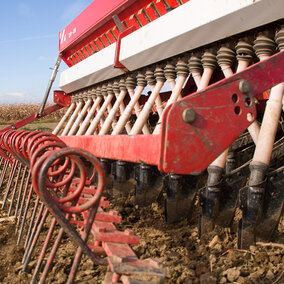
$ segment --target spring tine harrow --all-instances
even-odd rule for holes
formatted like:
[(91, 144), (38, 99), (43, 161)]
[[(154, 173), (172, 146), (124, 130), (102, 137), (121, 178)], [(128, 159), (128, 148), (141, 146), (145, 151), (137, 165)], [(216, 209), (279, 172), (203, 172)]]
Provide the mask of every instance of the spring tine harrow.
[(31, 241), (29, 246), (27, 246), (25, 255), (22, 262), (23, 262), (23, 266), (22, 271), (26, 271), (28, 264), (31, 258), (32, 254), (34, 250), (40, 234), (47, 217), (49, 212), (47, 208), (46, 208), (43, 213), (42, 217), (39, 224), (36, 229), (36, 231), (33, 238), (31, 238)]
[(17, 241), (17, 246), (20, 242), (23, 231), (26, 219), (26, 218), (28, 211), (31, 198), (33, 192), (33, 188), (31, 183), (30, 186), (30, 190), (29, 188), (28, 198), (27, 198), (25, 207), (22, 220), (20, 227), (19, 233)]
[(35, 220), (38, 207), (40, 201), (39, 196), (37, 196), (35, 202), (33, 209), (33, 211), (29, 224), (28, 231), (27, 229), (26, 239), (24, 245), (25, 249), (27, 246), (29, 241), (34, 227), (33, 228), (34, 220)]
[(17, 221), (16, 228), (16, 234), (19, 228), (22, 217), (22, 215), (24, 207), (25, 200), (27, 192), (31, 177), (31, 173), (29, 171), (26, 182), (22, 196), (19, 195), (19, 198), (21, 198), (21, 203), (20, 207), (19, 214)]
[(14, 186), (13, 192), (12, 195), (10, 205), (9, 207), (8, 216), (12, 215), (11, 214), (13, 204), (16, 193), (17, 188), (19, 179), (22, 172), (22, 164), (20, 164), (20, 166), (16, 179)]
[[(46, 252), (47, 249), (51, 238), (54, 231), (54, 229), (56, 224), (56, 220), (54, 217), (51, 222), (51, 224), (47, 235), (45, 240), (36, 265), (33, 275), (31, 283), (36, 283), (37, 278), (38, 274), (40, 271), (41, 266), (45, 256)], [(44, 282), (43, 280), (42, 282)]]
[[(30, 262), (34, 257), (35, 249), (41, 242), (39, 237), (45, 227), (50, 227), (43, 243), (32, 278), (31, 283), (36, 283), (40, 278), (39, 283), (44, 283), (62, 241), (63, 234), (66, 233), (74, 243), (78, 246), (68, 278), (66, 283), (74, 283), (80, 264), (82, 254), (86, 254), (95, 264), (104, 265), (110, 265), (109, 271), (114, 274), (113, 280), (120, 281), (124, 274), (130, 275), (137, 272), (137, 269), (150, 276), (164, 277), (164, 271), (153, 262), (132, 260), (135, 255), (127, 244), (138, 244), (138, 239), (131, 231), (118, 232), (113, 223), (121, 222), (121, 218), (113, 211), (106, 212), (102, 209), (108, 207), (108, 203), (102, 196), (105, 180), (103, 167), (94, 156), (83, 150), (69, 148), (55, 135), (38, 132), (8, 130), (0, 133), (1, 144), (0, 145), (1, 152), (5, 153), (1, 160), (2, 170), (1, 178), (5, 175), (7, 168), (11, 167), (5, 192), (3, 205), (7, 202), (13, 183), (13, 178), (16, 177), (9, 209), (10, 215), (15, 205), (17, 244), (21, 242), (24, 231), (26, 230), (25, 243), (25, 250), (22, 261), (23, 265), (22, 270), (26, 271)], [(120, 250), (129, 251), (125, 257), (125, 268), (113, 264), (111, 259), (120, 254)], [(41, 274), (41, 268), (49, 246), (51, 251)], [(58, 224), (60, 228), (54, 241), (52, 237)], [(108, 248), (113, 243), (120, 248), (113, 251)], [(49, 215), (53, 216), (49, 225)], [(107, 110), (111, 113), (111, 104)], [(14, 202), (17, 193), (18, 201)], [(83, 109), (85, 114), (87, 108)]]
[(27, 241), (26, 243), (24, 257), (23, 255), (22, 263), (24, 263), (30, 250), (30, 246), (31, 247), (37, 231), (38, 226), (40, 225), (41, 221), (43, 218), (43, 213), (45, 209), (46, 211), (44, 203), (41, 203), (39, 211), (36, 219), (34, 225), (33, 223), (33, 227), (29, 236), (30, 237), (25, 240)]
[(25, 166), (22, 177), (19, 190), (18, 193), (18, 197), (15, 210), (15, 216), (17, 219), (18, 212), (20, 205), (22, 192), (24, 185), (24, 183), (28, 169), (28, 168), (29, 167)]
[(18, 161), (16, 160), (14, 160), (10, 174), (9, 178), (5, 192), (4, 197), (2, 202), (2, 206), (1, 208), (2, 210), (5, 206), (10, 190), (14, 177), (18, 164)]
[[(59, 232), (58, 233), (57, 237), (54, 243), (49, 256), (46, 262), (46, 264), (43, 271), (41, 276), (40, 279), (39, 283), (44, 283), (45, 281), (51, 266), (54, 259), (57, 251), (60, 245), (60, 243), (62, 239), (64, 232), (63, 228), (60, 228)], [(36, 275), (35, 276), (36, 278)]]
[(3, 182), (5, 178), (6, 173), (9, 165), (9, 160), (6, 159), (4, 163), (4, 164), (1, 174), (0, 183), (1, 188), (3, 183)]

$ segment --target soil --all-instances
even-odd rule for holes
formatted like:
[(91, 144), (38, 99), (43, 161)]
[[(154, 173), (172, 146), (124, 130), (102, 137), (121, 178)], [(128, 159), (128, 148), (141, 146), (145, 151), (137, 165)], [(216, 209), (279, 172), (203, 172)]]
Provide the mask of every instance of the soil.
[[(261, 245), (251, 246), (249, 250), (237, 250), (236, 245), (236, 231), (234, 227), (230, 230), (218, 227), (207, 236), (205, 240), (199, 240), (198, 235), (198, 221), (199, 210), (196, 203), (189, 218), (176, 224), (166, 224), (164, 220), (163, 207), (163, 201), (157, 202), (149, 206), (142, 208), (133, 205), (133, 194), (129, 194), (128, 198), (114, 199), (108, 197), (112, 204), (111, 208), (120, 212), (123, 222), (116, 226), (123, 230), (129, 228), (135, 231), (140, 240), (140, 244), (132, 247), (140, 259), (154, 258), (160, 261), (166, 269), (166, 283), (205, 284), (225, 283), (270, 284), (284, 283), (284, 217), (281, 218), (278, 228), (273, 237), (272, 242), (268, 247)], [(0, 283), (30, 283), (40, 250), (42, 245), (37, 246), (33, 258), (30, 262), (26, 272), (22, 271), (22, 260), (24, 252), (23, 240), (16, 246), (15, 219), (7, 216), (7, 210), (2, 210), (0, 214)], [(46, 283), (65, 283), (72, 263), (76, 248), (67, 236), (65, 236), (56, 257), (52, 270), (49, 274)], [(106, 272), (106, 267), (93, 265), (92, 261), (87, 257), (83, 256), (75, 283), (102, 283)], [(44, 241), (51, 218), (50, 216), (41, 235), (40, 243)], [(54, 123), (41, 123), (39, 127), (54, 128)], [(31, 129), (37, 129), (38, 124), (30, 124)]]
[[(193, 209), (192, 217), (177, 224), (166, 224), (163, 215), (163, 206), (156, 202), (149, 206), (142, 208), (132, 206), (133, 195), (128, 198), (118, 200), (112, 207), (120, 212), (123, 218), (122, 224), (118, 225), (121, 229), (132, 228), (140, 238), (140, 244), (132, 248), (141, 259), (154, 258), (162, 262), (166, 270), (166, 283), (183, 283), (187, 284), (196, 283), (204, 284), (225, 283), (250, 283), (255, 284), (284, 283), (284, 221), (282, 217), (272, 243), (267, 248), (261, 245), (251, 246), (249, 250), (236, 250), (236, 238), (234, 232), (221, 228), (217, 228), (208, 235), (205, 241), (199, 240), (196, 219), (198, 212), (197, 206)], [(21, 261), (24, 253), (23, 240), (19, 246), (16, 245), (15, 230), (15, 220), (5, 215), (4, 211), (0, 212), (0, 242), (1, 246), (0, 255), (0, 283), (29, 283), (37, 260), (37, 256), (30, 262), (27, 272), (22, 272), (22, 265)], [(66, 283), (67, 277), (76, 248), (66, 236), (57, 254), (55, 263), (45, 283)], [(107, 269), (101, 266), (94, 266), (91, 260), (84, 256), (81, 262), (80, 269), (77, 274), (75, 283), (102, 283)], [(41, 246), (37, 246), (35, 255), (39, 254)], [(42, 240), (46, 233), (42, 232)]]

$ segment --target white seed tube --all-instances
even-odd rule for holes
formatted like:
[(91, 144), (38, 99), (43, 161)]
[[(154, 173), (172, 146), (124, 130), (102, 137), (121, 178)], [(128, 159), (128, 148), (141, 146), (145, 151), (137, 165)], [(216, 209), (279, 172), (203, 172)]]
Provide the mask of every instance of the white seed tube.
[(52, 134), (57, 135), (58, 135), (63, 125), (69, 116), (73, 111), (75, 108), (76, 104), (74, 101), (69, 107), (68, 109), (56, 127), (53, 131)]
[(141, 95), (145, 87), (143, 86), (137, 86), (136, 90), (127, 106), (126, 107), (124, 111), (121, 115), (117, 123), (115, 128), (112, 133), (112, 135), (116, 135), (120, 134), (123, 130), (131, 115), (133, 109)]
[(106, 110), (108, 105), (110, 104), (112, 99), (114, 95), (112, 94), (108, 94), (102, 106), (93, 120), (90, 125), (86, 133), (86, 135), (93, 135), (96, 129), (97, 128), (100, 121), (104, 114), (105, 110)]
[(68, 131), (68, 136), (75, 135), (78, 128), (79, 128), (80, 124), (83, 120), (86, 115), (89, 108), (92, 103), (92, 99), (90, 97), (86, 102), (82, 110), (78, 115), (78, 116), (69, 132)]
[(77, 104), (76, 108), (69, 120), (64, 129), (62, 133), (62, 136), (66, 136), (71, 128), (71, 127), (77, 118), (77, 117), (83, 106), (84, 103), (81, 99)]
[(84, 120), (76, 134), (77, 136), (82, 135), (84, 135), (87, 129), (90, 124), (92, 118), (93, 118), (96, 111), (102, 99), (102, 97), (101, 96), (97, 96), (96, 99), (93, 99), (93, 104), (88, 114)]
[(148, 118), (154, 104), (156, 100), (160, 93), (160, 91), (164, 84), (164, 81), (162, 81), (158, 80), (153, 91), (149, 97), (143, 108), (131, 130), (130, 135), (139, 134), (147, 121)]
[[(109, 114), (106, 119), (99, 133), (99, 135), (103, 135), (107, 134), (111, 127), (111, 125), (113, 122), (115, 118), (116, 113), (117, 113), (119, 108), (123, 102), (123, 100), (125, 97), (127, 93), (127, 91), (122, 89), (117, 97), (117, 101), (116, 99), (115, 103), (109, 113)], [(113, 130), (115, 128), (114, 126)]]

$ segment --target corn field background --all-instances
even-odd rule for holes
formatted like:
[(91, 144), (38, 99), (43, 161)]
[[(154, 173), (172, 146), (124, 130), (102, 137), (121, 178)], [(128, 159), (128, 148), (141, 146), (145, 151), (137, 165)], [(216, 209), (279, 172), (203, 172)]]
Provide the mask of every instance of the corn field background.
[[(7, 104), (3, 105), (0, 105), (0, 130), (6, 126), (12, 124), (38, 112), (40, 108), (40, 104)], [(47, 132), (51, 132), (55, 126), (64, 114), (66, 112), (66, 108), (63, 108), (49, 115), (39, 119), (32, 123), (27, 125), (20, 129), (25, 130), (39, 130)], [(46, 108), (52, 104), (47, 104)]]
[[(1, 105), (0, 108), (0, 124), (6, 124), (13, 123), (17, 121), (21, 120), (37, 112), (39, 112), (40, 106), (40, 104), (21, 104), (9, 105), (5, 104), (7, 105)], [(62, 117), (66, 110), (66, 109), (63, 108), (47, 116), (40, 119), (39, 121), (51, 122), (57, 121)], [(46, 107), (50, 106), (51, 105), (47, 105)]]

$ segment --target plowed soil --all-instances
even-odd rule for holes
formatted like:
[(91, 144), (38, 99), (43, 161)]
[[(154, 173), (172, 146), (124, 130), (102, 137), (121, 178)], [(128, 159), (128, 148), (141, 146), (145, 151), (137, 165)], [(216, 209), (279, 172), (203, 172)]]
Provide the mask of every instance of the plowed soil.
[[(251, 246), (249, 250), (236, 250), (236, 240), (234, 232), (221, 228), (217, 228), (207, 236), (206, 241), (198, 240), (198, 230), (196, 220), (198, 213), (198, 207), (193, 208), (192, 217), (177, 224), (166, 224), (163, 217), (163, 206), (158, 203), (154, 203), (150, 206), (144, 208), (132, 207), (132, 196), (126, 199), (118, 200), (119, 204), (111, 206), (120, 212), (124, 221), (119, 225), (121, 229), (132, 228), (140, 238), (140, 244), (132, 247), (140, 259), (153, 258), (161, 261), (167, 272), (166, 283), (199, 283), (203, 284), (224, 283), (250, 283), (257, 284), (262, 283), (269, 284), (284, 283), (284, 222), (282, 218), (277, 231), (274, 235), (272, 242), (267, 246), (262, 245)], [(38, 246), (30, 263), (27, 272), (22, 272), (23, 241), (17, 247), (15, 236), (15, 220), (6, 216), (3, 210), (0, 216), (0, 267), (1, 271), (0, 278), (0, 283), (29, 283), (34, 269), (41, 245)], [(74, 256), (75, 248), (66, 236), (56, 257), (55, 263), (47, 279), (47, 283), (65, 283)], [(76, 283), (102, 283), (106, 271), (105, 267), (94, 266), (87, 257), (83, 257), (76, 279)], [(47, 233), (46, 228), (42, 234), (42, 239)]]

